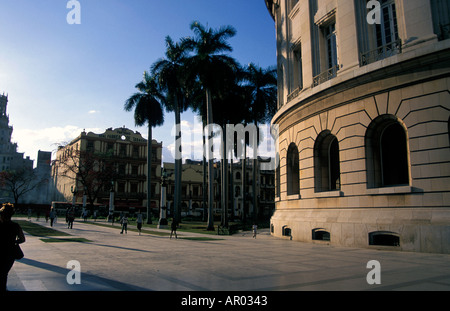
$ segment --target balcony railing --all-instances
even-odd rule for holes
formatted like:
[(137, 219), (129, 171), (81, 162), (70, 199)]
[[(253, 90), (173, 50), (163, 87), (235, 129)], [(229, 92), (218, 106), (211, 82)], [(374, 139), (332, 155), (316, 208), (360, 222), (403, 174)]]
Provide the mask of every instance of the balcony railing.
[(298, 87), (294, 90), (294, 91), (289, 94), (287, 98), (287, 102), (290, 102), (291, 101), (298, 96), (302, 89), (302, 87), (300, 86)]
[(337, 76), (337, 72), (339, 69), (339, 65), (336, 65), (314, 77), (312, 87), (315, 87), (319, 85), (336, 77)]
[(360, 60), (361, 66), (364, 66), (377, 61), (387, 58), (400, 53), (402, 52), (402, 43), (400, 39), (399, 39), (370, 51), (362, 53), (360, 53)]
[(448, 39), (450, 38), (450, 24), (446, 24), (444, 25), (440, 24), (439, 27), (440, 32), (438, 36), (439, 40), (443, 40)]

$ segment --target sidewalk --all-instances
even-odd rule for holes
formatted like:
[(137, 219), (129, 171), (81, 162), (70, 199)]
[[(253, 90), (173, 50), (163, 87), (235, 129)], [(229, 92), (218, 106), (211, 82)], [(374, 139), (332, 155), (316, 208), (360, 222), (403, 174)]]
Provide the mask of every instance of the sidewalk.
[[(309, 244), (274, 238), (265, 229), (254, 240), (250, 231), (230, 236), (205, 235), (192, 233), (178, 232), (179, 239), (147, 234), (139, 234), (128, 230), (128, 234), (120, 234), (119, 226), (103, 227), (77, 221), (72, 229), (67, 229), (66, 224), (62, 220), (54, 225), (54, 229), (71, 234), (70, 238), (78, 237), (91, 241), (86, 243), (72, 242), (44, 243), (39, 237), (26, 235), (27, 241), (22, 247), (26, 258), (16, 262), (9, 275), (8, 286), (9, 291), (208, 291), (304, 291), (343, 290), (350, 291), (373, 290), (421, 290), (450, 291), (450, 255), (397, 252), (350, 248), (340, 248), (327, 245)], [(67, 269), (67, 263), (72, 260), (79, 261), (81, 268), (81, 284), (69, 285), (66, 278), (71, 269)], [(381, 265), (381, 284), (370, 285), (367, 281), (369, 270), (366, 263), (376, 259)], [(43, 219), (36, 223), (48, 226)], [(180, 238), (194, 238), (209, 237), (205, 240)]]

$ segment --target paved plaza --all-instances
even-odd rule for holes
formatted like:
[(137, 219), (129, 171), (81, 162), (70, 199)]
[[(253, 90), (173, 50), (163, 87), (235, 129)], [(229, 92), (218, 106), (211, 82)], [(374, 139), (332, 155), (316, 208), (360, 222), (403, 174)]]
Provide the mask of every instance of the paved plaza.
[[(46, 243), (39, 237), (26, 235), (27, 240), (23, 247), (25, 258), (16, 262), (9, 275), (8, 286), (9, 291), (268, 291), (334, 291), (397, 290), (404, 291), (417, 290), (450, 291), (450, 255), (400, 252), (383, 250), (336, 247), (328, 245), (303, 243), (271, 237), (267, 230), (261, 231), (255, 240), (250, 233), (241, 233), (231, 236), (208, 236), (215, 240), (185, 239), (180, 238), (207, 236), (198, 234), (179, 232), (179, 239), (171, 239), (167, 236), (159, 236), (128, 231), (128, 234), (120, 234), (118, 223), (113, 227), (103, 227), (76, 221), (71, 231), (62, 220), (55, 224), (54, 229), (71, 234), (71, 238), (85, 238), (91, 242), (74, 242)], [(81, 284), (68, 285), (67, 276), (71, 270), (67, 268), (67, 263), (73, 260), (79, 261), (81, 270)], [(369, 285), (366, 278), (372, 270), (366, 267), (371, 259), (380, 262), (380, 284)], [(44, 220), (37, 221), (33, 218), (33, 222), (48, 226)]]

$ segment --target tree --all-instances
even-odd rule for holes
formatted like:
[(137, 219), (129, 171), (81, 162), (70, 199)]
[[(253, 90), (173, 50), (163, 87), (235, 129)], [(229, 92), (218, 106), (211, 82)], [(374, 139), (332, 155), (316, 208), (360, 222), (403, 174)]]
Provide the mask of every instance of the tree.
[[(232, 48), (227, 41), (236, 34), (236, 30), (231, 26), (225, 26), (215, 30), (210, 28), (206, 28), (198, 22), (194, 21), (191, 25), (191, 29), (194, 33), (194, 38), (185, 38), (181, 40), (187, 49), (195, 53), (186, 59), (186, 70), (188, 81), (199, 81), (203, 88), (205, 93), (206, 115), (207, 125), (213, 124), (212, 97), (212, 93), (220, 88), (220, 84), (233, 68), (237, 67), (236, 63), (234, 59), (222, 53), (225, 52), (231, 52)], [(208, 188), (208, 221), (207, 230), (214, 230), (212, 210), (213, 206), (213, 159), (208, 159), (208, 175), (209, 181)]]
[(228, 227), (228, 214), (229, 206), (231, 201), (230, 196), (229, 178), (230, 174), (228, 167), (228, 162), (233, 160), (233, 151), (236, 147), (236, 140), (237, 136), (235, 132), (232, 138), (227, 136), (230, 135), (228, 125), (233, 125), (242, 123), (245, 119), (247, 110), (245, 107), (248, 102), (247, 95), (247, 90), (242, 86), (243, 76), (243, 72), (239, 66), (228, 72), (229, 76), (225, 77), (221, 82), (221, 88), (217, 90), (213, 96), (214, 104), (213, 109), (214, 119), (214, 123), (219, 124), (222, 129), (222, 162), (221, 160), (222, 172), (221, 176), (222, 178), (222, 226)]
[(152, 127), (161, 126), (164, 122), (163, 108), (160, 102), (161, 98), (156, 78), (145, 71), (143, 76), (143, 80), (134, 86), (138, 91), (126, 100), (124, 107), (125, 111), (132, 111), (134, 108), (134, 118), (136, 126), (142, 126), (147, 124), (148, 130), (147, 155), (147, 223), (152, 224), (151, 217), (152, 216), (151, 209), (151, 189), (152, 155)]
[[(259, 123), (265, 123), (270, 122), (277, 110), (277, 83), (276, 68), (270, 67), (264, 69), (252, 63), (248, 65), (245, 71), (245, 86), (248, 90), (250, 97), (249, 117), (248, 122), (253, 122), (257, 128)], [(252, 178), (253, 198), (253, 217), (255, 221), (257, 217), (256, 202), (256, 177), (257, 153), (254, 151)], [(261, 140), (257, 139), (257, 143)]]
[[(115, 179), (117, 175), (115, 165), (109, 153), (97, 153), (92, 150), (81, 151), (67, 148), (67, 150), (62, 157), (53, 161), (53, 165), (58, 166), (58, 176), (72, 180), (75, 182), (75, 190), (82, 190), (86, 197), (92, 209), (96, 200), (104, 189), (110, 189), (111, 181)], [(77, 188), (81, 185), (81, 189)]]
[(175, 113), (175, 124), (176, 128), (175, 139), (175, 186), (174, 209), (174, 216), (177, 223), (181, 222), (181, 190), (182, 168), (181, 145), (181, 113), (187, 110), (188, 104), (186, 97), (185, 85), (184, 68), (187, 52), (183, 43), (174, 43), (170, 36), (166, 36), (166, 57), (158, 60), (152, 65), (152, 74), (156, 77), (158, 84), (165, 96), (164, 104), (167, 110)]
[(19, 170), (9, 170), (0, 172), (0, 186), (6, 190), (12, 193), (14, 199), (14, 203), (18, 204), (21, 197), (27, 193), (31, 191), (41, 184), (48, 182), (48, 179), (38, 179), (34, 171), (23, 169)]

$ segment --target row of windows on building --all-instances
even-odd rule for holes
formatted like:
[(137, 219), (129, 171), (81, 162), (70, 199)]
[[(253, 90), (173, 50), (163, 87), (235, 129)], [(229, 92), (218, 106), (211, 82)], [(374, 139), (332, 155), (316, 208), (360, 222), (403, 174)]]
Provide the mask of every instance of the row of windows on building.
[[(358, 34), (359, 58), (360, 66), (364, 66), (402, 52), (402, 45), (398, 30), (397, 13), (395, 0), (380, 0), (381, 23), (371, 25), (366, 22), (368, 0), (355, 0), (355, 6), (359, 16), (355, 25)], [(311, 18), (311, 47), (313, 70), (313, 79), (312, 88), (337, 76), (340, 66), (339, 61), (338, 46), (335, 15), (329, 19), (317, 26), (314, 22), (314, 18)], [(439, 40), (450, 39), (450, 2), (446, 0), (429, 0), (431, 5), (434, 32)], [(288, 102), (297, 96), (303, 88), (303, 74), (302, 51), (301, 43), (297, 42), (291, 46), (290, 65), (290, 80)], [(318, 9), (317, 0), (310, 0), (310, 16), (314, 16)], [(288, 12), (292, 11), (298, 4), (299, 0), (288, 0)], [(281, 99), (280, 106), (284, 104)], [(284, 68), (279, 68), (282, 73)]]
[[(400, 236), (398, 233), (387, 231), (374, 231), (368, 233), (368, 244), (375, 246), (400, 246)], [(324, 241), (328, 242), (331, 241), (331, 233), (324, 228), (315, 228), (311, 230), (311, 239), (315, 241)], [(292, 238), (292, 230), (287, 224), (281, 228), (283, 236)], [(274, 233), (274, 227), (275, 226), (271, 225), (271, 232)]]
[[(394, 115), (381, 115), (372, 122), (367, 129), (365, 139), (367, 188), (375, 188), (402, 185), (409, 185), (410, 181), (408, 149), (408, 144), (406, 130)], [(340, 190), (341, 186), (339, 148), (339, 144), (338, 140), (329, 130), (325, 130), (318, 135), (314, 145), (314, 176), (315, 192)], [(298, 147), (295, 143), (291, 143), (287, 149), (286, 166), (287, 195), (295, 195), (300, 194), (300, 178), (299, 155)], [(277, 178), (276, 196), (280, 197), (280, 168), (276, 170)], [(450, 118), (448, 122), (449, 134), (449, 145), (450, 143)]]

